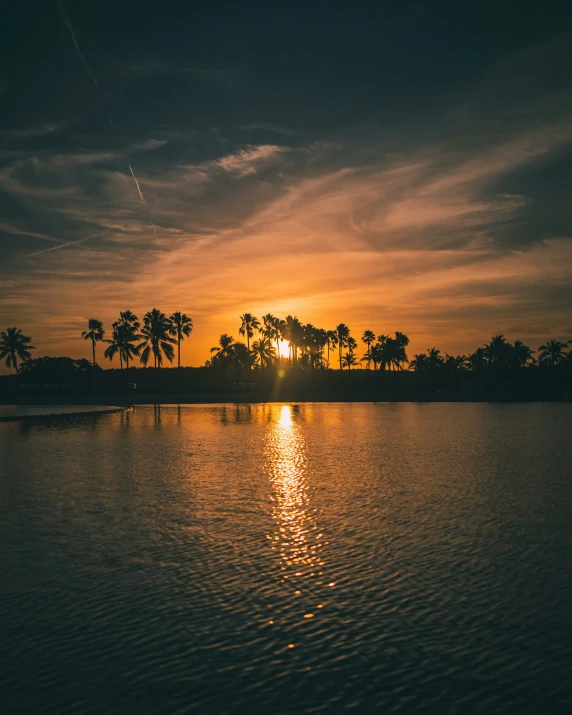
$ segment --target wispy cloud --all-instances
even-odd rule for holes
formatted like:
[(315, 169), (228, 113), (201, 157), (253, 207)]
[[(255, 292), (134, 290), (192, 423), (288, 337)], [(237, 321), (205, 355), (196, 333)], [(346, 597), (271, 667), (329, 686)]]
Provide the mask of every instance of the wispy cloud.
[(248, 146), (234, 153), (223, 157), (215, 163), (227, 172), (237, 173), (240, 177), (255, 173), (262, 165), (267, 163), (286, 150), (282, 147), (274, 145), (262, 145), (258, 146)]

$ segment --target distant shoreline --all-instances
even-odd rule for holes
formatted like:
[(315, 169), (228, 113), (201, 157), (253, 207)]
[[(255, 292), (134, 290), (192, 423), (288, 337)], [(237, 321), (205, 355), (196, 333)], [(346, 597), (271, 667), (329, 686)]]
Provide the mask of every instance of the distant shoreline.
[(178, 392), (149, 391), (137, 393), (76, 393), (72, 394), (60, 393), (49, 395), (26, 396), (11, 394), (0, 394), (0, 404), (52, 406), (57, 405), (112, 405), (120, 407), (143, 405), (187, 405), (293, 403), (448, 403), (512, 403), (516, 404), (549, 402), (570, 403), (572, 399), (562, 395), (524, 396), (516, 397), (467, 395), (463, 396), (448, 394), (418, 396), (404, 394), (400, 395), (376, 394), (340, 394), (332, 393), (328, 395), (292, 393), (277, 396), (257, 394), (251, 395), (228, 391), (206, 394)]

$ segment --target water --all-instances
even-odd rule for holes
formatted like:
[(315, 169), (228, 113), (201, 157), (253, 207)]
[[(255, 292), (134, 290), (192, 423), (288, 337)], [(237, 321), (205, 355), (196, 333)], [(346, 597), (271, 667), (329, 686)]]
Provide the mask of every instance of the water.
[(0, 405), (0, 421), (7, 420), (57, 416), (74, 414), (108, 412), (119, 411), (125, 408), (113, 406), (95, 405), (91, 406), (79, 405), (46, 405), (40, 406), (36, 405), (32, 406), (24, 405)]
[(572, 573), (572, 405), (400, 404), (310, 404), (304, 405), (137, 407), (132, 412), (0, 424), (0, 599), (0, 710), (4, 713), (338, 713), (550, 713), (569, 712), (572, 690)]

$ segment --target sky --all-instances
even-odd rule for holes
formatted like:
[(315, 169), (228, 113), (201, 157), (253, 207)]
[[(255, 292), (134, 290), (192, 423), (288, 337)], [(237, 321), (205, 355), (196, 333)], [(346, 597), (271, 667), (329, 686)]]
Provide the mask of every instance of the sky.
[(378, 333), (405, 332), (411, 338), (410, 355), (435, 345), (448, 353), (470, 352), (499, 332), (535, 347), (549, 338), (572, 340), (572, 2), (535, 2), (217, 3), (128, 0), (31, 0), (4, 8), (0, 37), (0, 329), (14, 325), (33, 337), (36, 355), (90, 356), (90, 346), (80, 338), (89, 317), (101, 319), (109, 331), (120, 310), (181, 310), (192, 317), (196, 328), (182, 350), (183, 365), (201, 365), (223, 331), (237, 336), (240, 313), (290, 315), (328, 330), (345, 321), (358, 339), (366, 328)]

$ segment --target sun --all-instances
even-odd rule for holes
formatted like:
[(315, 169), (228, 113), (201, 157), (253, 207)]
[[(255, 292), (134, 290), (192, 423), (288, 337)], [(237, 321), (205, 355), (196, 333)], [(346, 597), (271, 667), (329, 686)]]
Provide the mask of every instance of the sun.
[(279, 340), (281, 341), (278, 341), (279, 348), (279, 352), (281, 357), (288, 357), (289, 351), (289, 345), (288, 341), (283, 340)]

